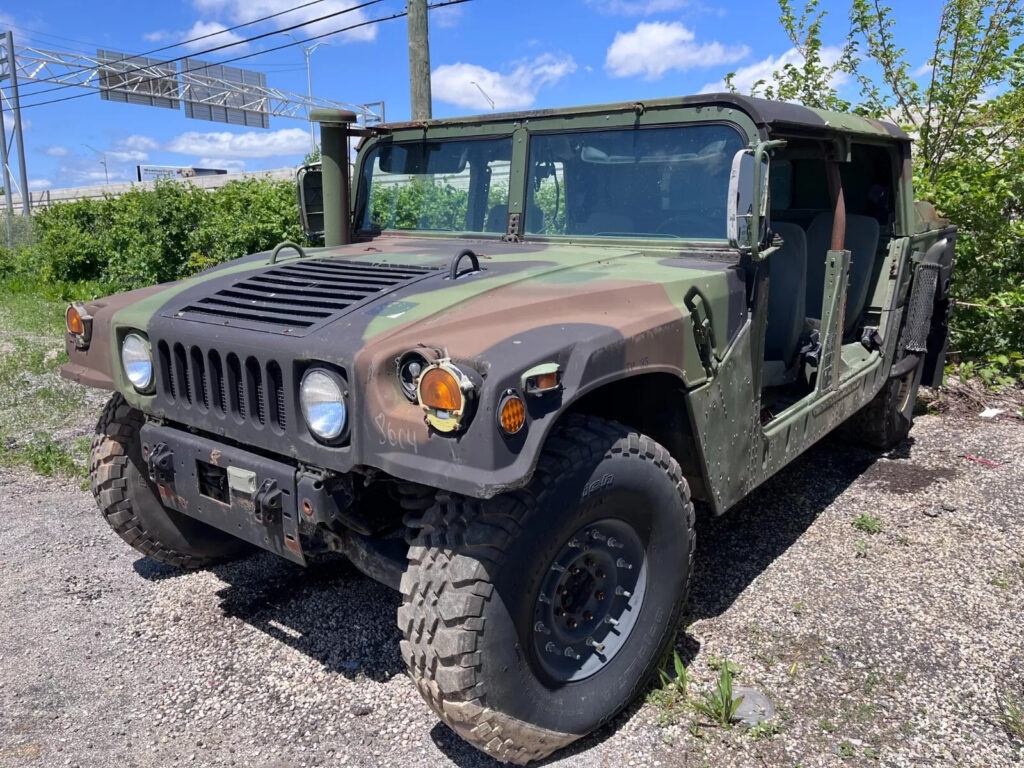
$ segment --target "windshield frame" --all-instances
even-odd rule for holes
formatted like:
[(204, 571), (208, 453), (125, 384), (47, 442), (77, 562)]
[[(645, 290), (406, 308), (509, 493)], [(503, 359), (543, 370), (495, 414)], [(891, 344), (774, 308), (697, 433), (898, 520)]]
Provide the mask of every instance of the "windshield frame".
[[(524, 240), (534, 241), (538, 240), (564, 243), (583, 240), (601, 243), (612, 242), (618, 243), (629, 242), (644, 243), (653, 242), (671, 244), (692, 243), (713, 247), (723, 245), (728, 246), (728, 237), (716, 238), (685, 237), (658, 233), (646, 233), (631, 235), (626, 233), (598, 234), (554, 234), (530, 232), (529, 212), (525, 200), (522, 210), (526, 211), (522, 230)], [(523, 170), (526, 183), (524, 190), (528, 198), (532, 168), (531, 161), (532, 141), (533, 137), (557, 135), (576, 135), (592, 133), (682, 129), (709, 126), (720, 126), (732, 129), (743, 142), (747, 137), (734, 120), (712, 120), (673, 122), (661, 122), (643, 125), (591, 126), (584, 128), (577, 127), (550, 130), (542, 129), (530, 131), (526, 149), (526, 164)], [(723, 208), (728, 195), (723, 194)], [(725, 216), (723, 210), (723, 229), (725, 225)], [(726, 161), (731, 164), (732, 156)], [(748, 148), (743, 144), (740, 149)]]
[[(639, 103), (594, 105), (549, 112), (511, 113), (444, 119), (433, 122), (393, 124), (385, 135), (368, 137), (360, 143), (354, 166), (354, 179), (358, 185), (352, 197), (350, 213), (354, 225), (365, 201), (362, 169), (369, 152), (382, 141), (437, 141), (450, 139), (492, 138), (511, 135), (513, 142), (510, 173), (508, 212), (523, 215), (526, 209), (529, 138), (534, 133), (556, 133), (635, 128), (684, 126), (713, 123), (733, 126), (751, 147), (768, 136), (767, 130), (758, 126), (750, 115), (739, 107), (719, 104), (685, 105), (669, 100), (660, 100), (646, 105)], [(666, 238), (614, 237), (581, 235), (559, 236), (525, 234), (520, 237), (523, 242), (623, 246), (639, 249), (664, 249), (679, 250), (682, 245), (712, 251), (730, 251), (727, 241)], [(496, 233), (457, 233), (426, 230), (356, 230), (354, 235), (363, 240), (382, 235), (404, 237), (483, 239), (503, 239)]]
[(511, 199), (511, 179), (516, 162), (516, 154), (513, 139), (513, 131), (506, 127), (504, 131), (443, 136), (432, 136), (419, 131), (416, 136), (403, 136), (399, 138), (394, 135), (383, 137), (360, 148), (353, 170), (353, 179), (357, 181), (352, 210), (352, 226), (356, 237), (373, 237), (383, 235), (404, 235), (413, 234), (420, 236), (484, 238), (500, 238), (504, 233), (470, 230), (406, 229), (363, 228), (362, 224), (369, 201), (369, 189), (367, 185), (367, 165), (371, 160), (373, 151), (387, 145), (431, 143), (442, 143), (507, 140), (509, 144), (510, 179), (509, 184), (509, 206)]

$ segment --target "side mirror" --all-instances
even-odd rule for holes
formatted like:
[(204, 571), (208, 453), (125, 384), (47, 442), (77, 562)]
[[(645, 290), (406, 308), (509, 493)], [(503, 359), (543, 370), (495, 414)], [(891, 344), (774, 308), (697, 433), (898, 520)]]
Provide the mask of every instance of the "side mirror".
[(324, 209), (321, 164), (316, 163), (303, 166), (299, 168), (296, 175), (299, 211), (301, 228), (308, 239), (313, 240), (321, 240), (324, 236)]
[(742, 252), (756, 255), (767, 236), (767, 217), (769, 170), (769, 160), (766, 153), (761, 153), (760, 170), (757, 166), (754, 150), (746, 149), (737, 152), (733, 159), (728, 192), (727, 213), (727, 234), (730, 245)]

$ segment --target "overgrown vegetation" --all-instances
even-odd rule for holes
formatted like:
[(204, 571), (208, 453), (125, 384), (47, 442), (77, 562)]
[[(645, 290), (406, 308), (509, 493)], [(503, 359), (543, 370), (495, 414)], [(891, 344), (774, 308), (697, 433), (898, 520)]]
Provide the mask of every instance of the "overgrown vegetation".
[(867, 513), (862, 513), (852, 519), (851, 523), (856, 530), (868, 533), (878, 533), (883, 531), (880, 518), (871, 515)]
[(0, 279), (15, 292), (45, 286), (66, 294), (93, 295), (174, 280), (246, 254), (266, 250), (285, 239), (303, 241), (293, 183), (250, 179), (233, 182), (211, 191), (172, 181), (158, 182), (152, 191), (135, 189), (117, 197), (63, 203), (39, 211), (34, 218), (34, 243), (11, 250), (0, 249)]
[[(898, 122), (915, 138), (914, 179), (917, 199), (930, 202), (959, 229), (953, 293), (959, 302), (954, 316), (950, 362), (965, 376), (980, 375), (990, 387), (1024, 382), (1024, 279), (1024, 142), (1019, 141), (1024, 129), (1024, 65), (1024, 5), (1017, 0), (944, 0), (929, 61), (911, 61), (898, 42), (907, 25), (920, 23), (916, 15), (897, 20), (892, 10), (877, 0), (850, 0), (848, 33), (839, 56), (825, 57), (819, 0), (807, 0), (799, 11), (792, 0), (778, 0), (781, 23), (803, 60), (784, 65), (770, 81), (754, 83), (753, 92), (771, 98), (798, 101), (809, 106), (857, 113)], [(846, 78), (859, 85), (859, 99), (852, 102), (842, 97), (836, 85)]]

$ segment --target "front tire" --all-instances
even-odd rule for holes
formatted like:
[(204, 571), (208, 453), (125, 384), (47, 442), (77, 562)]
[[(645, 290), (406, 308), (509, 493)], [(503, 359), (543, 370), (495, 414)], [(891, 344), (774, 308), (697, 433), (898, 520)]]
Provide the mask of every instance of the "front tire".
[(200, 568), (247, 552), (250, 548), (245, 542), (164, 506), (155, 487), (150, 480), (140, 449), (139, 433), (144, 421), (143, 414), (129, 405), (120, 394), (115, 394), (108, 402), (97, 424), (90, 450), (90, 472), (91, 490), (106, 521), (120, 537), (139, 552), (161, 562), (184, 569)]
[(607, 722), (645, 688), (673, 638), (690, 581), (694, 543), (694, 513), (687, 484), (676, 461), (656, 442), (621, 425), (596, 418), (571, 415), (552, 433), (529, 486), (485, 501), (439, 495), (436, 505), (409, 522), (417, 530), (401, 586), (404, 601), (398, 612), (403, 657), (421, 694), (434, 711), (465, 740), (501, 761), (520, 763), (543, 758)]

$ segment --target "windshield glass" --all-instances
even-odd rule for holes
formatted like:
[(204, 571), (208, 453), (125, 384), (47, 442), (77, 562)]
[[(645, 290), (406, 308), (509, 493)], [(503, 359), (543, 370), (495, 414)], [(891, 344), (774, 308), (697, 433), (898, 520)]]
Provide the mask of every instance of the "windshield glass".
[(503, 234), (506, 230), (511, 139), (505, 138), (450, 141), (382, 143), (369, 152), (363, 164), (362, 194), (357, 228), (363, 230), (427, 230), (451, 232), (493, 232)]
[(704, 124), (688, 126), (533, 135), (530, 141), (530, 170), (525, 226), (526, 233), (552, 236), (575, 235), (726, 240), (726, 208), (730, 168), (733, 155), (744, 147), (746, 141), (736, 129), (727, 125)]

